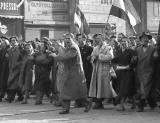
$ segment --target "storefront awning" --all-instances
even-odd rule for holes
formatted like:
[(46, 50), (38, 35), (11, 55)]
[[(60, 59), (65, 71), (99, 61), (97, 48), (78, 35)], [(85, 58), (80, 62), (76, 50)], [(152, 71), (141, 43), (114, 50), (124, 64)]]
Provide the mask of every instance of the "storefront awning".
[(9, 15), (0, 15), (0, 18), (4, 18), (13, 19), (23, 19), (23, 16), (19, 16)]

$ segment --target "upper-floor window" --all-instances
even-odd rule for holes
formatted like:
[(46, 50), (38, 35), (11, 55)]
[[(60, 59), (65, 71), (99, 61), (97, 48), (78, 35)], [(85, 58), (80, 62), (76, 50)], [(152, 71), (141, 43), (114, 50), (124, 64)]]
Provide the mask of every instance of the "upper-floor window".
[(113, 1), (114, 0), (101, 0), (101, 4), (103, 4), (112, 5)]
[(158, 0), (153, 0), (153, 15), (156, 16), (160, 16), (160, 1)]

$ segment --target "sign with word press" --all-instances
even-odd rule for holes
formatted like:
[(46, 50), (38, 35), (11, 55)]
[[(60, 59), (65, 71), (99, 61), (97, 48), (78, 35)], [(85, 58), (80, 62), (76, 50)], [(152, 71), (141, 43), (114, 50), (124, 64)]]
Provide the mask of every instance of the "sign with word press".
[(0, 0), (0, 14), (3, 15), (20, 15), (20, 9), (17, 7), (21, 0)]

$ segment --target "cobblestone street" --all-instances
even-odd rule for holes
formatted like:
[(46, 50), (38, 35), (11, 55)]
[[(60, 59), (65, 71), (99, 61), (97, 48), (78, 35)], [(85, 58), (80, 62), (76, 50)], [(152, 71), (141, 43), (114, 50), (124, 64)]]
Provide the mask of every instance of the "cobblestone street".
[(92, 110), (88, 113), (84, 113), (83, 110), (85, 109), (81, 108), (71, 108), (71, 110), (70, 114), (66, 115), (60, 115), (58, 114), (61, 108), (59, 106), (58, 108), (49, 103), (48, 100), (45, 100), (43, 105), (37, 106), (34, 105), (34, 103), (33, 99), (29, 99), (29, 104), (25, 105), (23, 105), (17, 102), (13, 103), (8, 103), (4, 102), (0, 103), (0, 112), (1, 110), (0, 117), (0, 123), (90, 123), (88, 122), (95, 123), (99, 123), (97, 122), (104, 123), (125, 123), (123, 122), (130, 123), (159, 123), (160, 119), (160, 109), (155, 109), (155, 111), (152, 111), (148, 108), (145, 109), (145, 112), (141, 113), (139, 113), (135, 111), (128, 108), (125, 112), (119, 112), (111, 105), (110, 104), (106, 105), (104, 110)]

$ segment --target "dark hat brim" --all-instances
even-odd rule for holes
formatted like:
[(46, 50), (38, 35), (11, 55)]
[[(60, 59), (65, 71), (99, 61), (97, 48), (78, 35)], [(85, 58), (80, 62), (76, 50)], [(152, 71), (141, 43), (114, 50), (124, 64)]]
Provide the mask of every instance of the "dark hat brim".
[(139, 37), (140, 41), (143, 37), (148, 37), (149, 40), (153, 39), (152, 38), (152, 36), (147, 34), (144, 34)]

